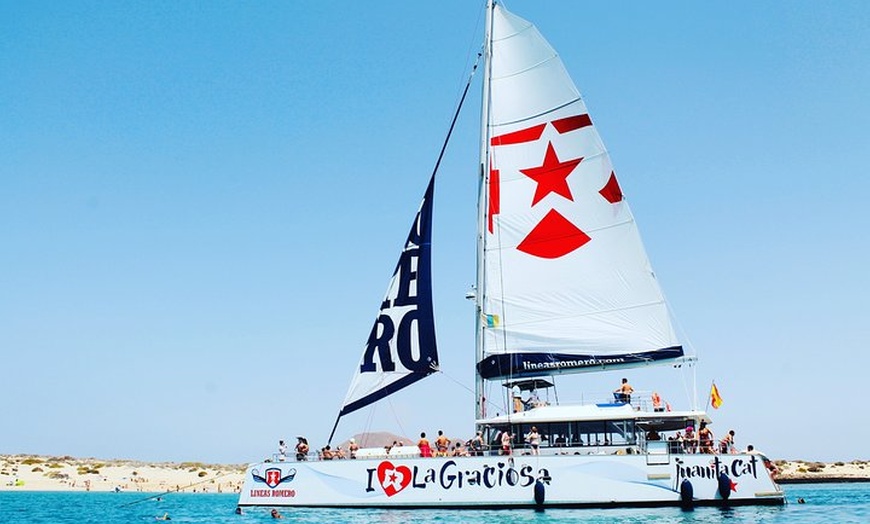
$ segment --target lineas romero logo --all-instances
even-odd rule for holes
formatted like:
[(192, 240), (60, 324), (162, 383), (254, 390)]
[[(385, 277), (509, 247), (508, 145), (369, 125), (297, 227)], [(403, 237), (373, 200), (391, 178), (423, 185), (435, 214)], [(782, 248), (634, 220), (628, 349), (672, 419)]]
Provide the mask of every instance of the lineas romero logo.
[(475, 469), (460, 469), (454, 460), (449, 460), (439, 467), (431, 468), (410, 467), (401, 464), (396, 465), (389, 461), (382, 461), (377, 468), (367, 468), (367, 483), (366, 492), (376, 491), (376, 484), (389, 498), (407, 489), (441, 489), (445, 490), (464, 489), (490, 489), (498, 487), (526, 487), (532, 485), (537, 477), (548, 483), (551, 476), (546, 468), (535, 470), (531, 465), (515, 466), (511, 463), (499, 462), (494, 465), (484, 465)]

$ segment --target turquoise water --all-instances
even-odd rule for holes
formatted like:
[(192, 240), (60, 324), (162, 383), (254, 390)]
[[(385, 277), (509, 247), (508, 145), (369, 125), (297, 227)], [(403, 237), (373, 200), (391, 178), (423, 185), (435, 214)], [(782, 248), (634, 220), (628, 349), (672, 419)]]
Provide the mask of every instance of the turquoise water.
[[(516, 523), (557, 524), (573, 522), (606, 523), (717, 523), (725, 521), (736, 523), (763, 523), (870, 522), (870, 483), (844, 484), (795, 485), (786, 487), (788, 505), (781, 507), (741, 507), (730, 509), (700, 508), (688, 513), (675, 508), (584, 510), (549, 510), (539, 513), (529, 510), (494, 511), (354, 510), (305, 509), (300, 510), (282, 509), (286, 522), (318, 524), (338, 523), (361, 524), (401, 524)], [(22, 524), (39, 523), (94, 523), (111, 524), (156, 522), (155, 517), (168, 513), (174, 523), (234, 523), (274, 522), (266, 509), (247, 509), (244, 515), (234, 515), (236, 494), (168, 494), (160, 501), (151, 500), (140, 502), (144, 497), (142, 493), (108, 493), (0, 492), (0, 523)], [(797, 498), (804, 498), (807, 503), (797, 504)]]

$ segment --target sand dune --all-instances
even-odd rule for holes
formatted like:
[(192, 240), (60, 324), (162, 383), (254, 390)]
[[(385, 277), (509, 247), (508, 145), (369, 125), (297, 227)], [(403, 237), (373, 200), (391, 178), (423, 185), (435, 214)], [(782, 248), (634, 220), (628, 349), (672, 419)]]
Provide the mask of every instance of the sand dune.
[(151, 463), (129, 460), (102, 460), (90, 458), (56, 457), (25, 455), (0, 455), (0, 490), (57, 491), (135, 491), (155, 493), (169, 491), (200, 492), (235, 492), (240, 490), (244, 473), (245, 465), (213, 465), (198, 463)]

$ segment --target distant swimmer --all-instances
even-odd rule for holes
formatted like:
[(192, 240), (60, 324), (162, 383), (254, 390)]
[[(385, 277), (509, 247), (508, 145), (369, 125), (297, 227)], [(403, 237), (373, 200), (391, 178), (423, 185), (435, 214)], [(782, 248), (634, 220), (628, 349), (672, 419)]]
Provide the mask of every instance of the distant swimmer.
[(273, 509), (272, 508), (271, 513), (272, 518), (277, 519), (281, 519), (284, 517), (276, 510), (278, 509)]
[(169, 513), (166, 513), (162, 516), (155, 517), (156, 520), (162, 520), (166, 521), (171, 520), (171, 517), (167, 514)]

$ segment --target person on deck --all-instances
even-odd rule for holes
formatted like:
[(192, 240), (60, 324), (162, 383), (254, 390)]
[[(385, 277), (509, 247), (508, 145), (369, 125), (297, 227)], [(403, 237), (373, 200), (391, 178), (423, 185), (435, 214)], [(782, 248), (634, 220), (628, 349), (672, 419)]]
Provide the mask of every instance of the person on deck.
[(303, 461), (307, 460), (307, 455), (309, 451), (309, 445), (306, 438), (301, 436), (297, 436), (298, 441), (295, 449), (296, 451), (296, 461)]
[(417, 445), (420, 450), (420, 457), (432, 457), (432, 452), (430, 444), (426, 436), (425, 432), (421, 432), (421, 437), (417, 444)]
[(512, 435), (509, 430), (504, 430), (501, 435), (501, 455), (511, 455), (511, 451)]
[(651, 400), (654, 412), (663, 412), (664, 410), (662, 404), (662, 400), (658, 393), (654, 391), (651, 396)]
[(527, 442), (528, 441), (532, 451), (531, 451), (533, 455), (539, 455), (539, 450), (541, 439), (541, 437), (536, 427), (532, 426), (530, 431), (526, 438)]
[(685, 435), (683, 440), (684, 448), (686, 453), (692, 454), (696, 453), (698, 444), (697, 437), (694, 431), (694, 426), (687, 426), (685, 431)]
[(484, 443), (481, 431), (478, 431), (474, 437), (470, 440), (469, 446), (471, 450), (471, 456), (483, 456)]
[(620, 386), (614, 391), (614, 397), (616, 401), (630, 404), (631, 400), (631, 394), (634, 390), (632, 386), (628, 382), (628, 378), (622, 378), (622, 382)]
[(512, 387), (513, 409), (514, 413), (517, 413), (523, 411), (524, 406), (522, 401), (521, 392), (520, 388), (516, 385)]
[(701, 421), (698, 433), (698, 437), (700, 452), (703, 453), (714, 454), (714, 450), (713, 445), (714, 439), (712, 431), (707, 426), (706, 422)]
[(356, 442), (354, 438), (351, 438), (349, 442), (349, 447), (348, 447), (351, 459), (356, 459), (357, 457), (357, 453), (360, 448), (360, 447)]
[(286, 460), (286, 456), (288, 447), (287, 446), (284, 441), (285, 440), (279, 440), (278, 451), (278, 460), (282, 462)]
[(450, 440), (444, 435), (442, 430), (438, 430), (438, 436), (435, 441), (436, 452), (435, 456), (444, 457), (448, 455), (448, 451)]
[(722, 454), (727, 454), (736, 453), (736, 449), (734, 443), (735, 432), (732, 428), (719, 442), (719, 452)]

